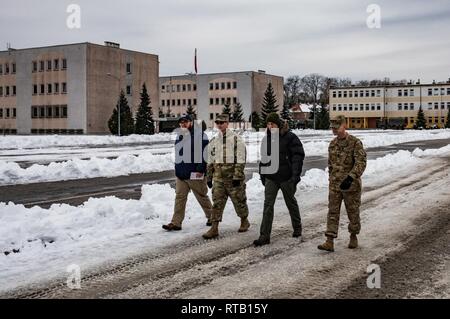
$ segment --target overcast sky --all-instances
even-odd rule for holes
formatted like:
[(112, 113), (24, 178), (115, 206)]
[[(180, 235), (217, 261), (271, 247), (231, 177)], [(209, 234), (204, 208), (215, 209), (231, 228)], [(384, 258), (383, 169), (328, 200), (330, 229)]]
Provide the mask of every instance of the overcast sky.
[[(161, 75), (176, 75), (194, 71), (193, 61), (194, 49), (198, 48), (199, 73), (257, 70), (262, 69), (270, 73), (286, 77), (290, 75), (303, 75), (314, 72), (330, 76), (349, 77), (354, 80), (390, 77), (391, 80), (421, 78), (423, 83), (435, 79), (439, 81), (450, 78), (450, 0), (350, 0), (346, 1), (322, 0), (169, 0), (162, 1), (142, 0), (113, 1), (109, 0), (15, 0), (2, 2), (0, 20), (0, 50), (5, 50), (7, 41), (16, 49), (31, 47), (79, 42), (90, 42), (102, 44), (106, 40), (120, 43), (123, 48), (159, 54)], [(71, 29), (66, 26), (68, 4), (79, 4), (81, 11), (81, 29)], [(368, 28), (366, 22), (369, 15), (366, 11), (368, 4), (377, 3), (381, 9), (381, 28)]]

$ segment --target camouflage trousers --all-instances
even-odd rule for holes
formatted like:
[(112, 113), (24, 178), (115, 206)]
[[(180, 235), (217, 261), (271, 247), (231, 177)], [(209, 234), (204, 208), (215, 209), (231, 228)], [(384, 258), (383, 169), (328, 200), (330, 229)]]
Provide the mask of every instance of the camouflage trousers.
[(336, 238), (338, 234), (340, 214), (341, 207), (342, 201), (344, 201), (349, 221), (348, 231), (352, 234), (359, 234), (361, 228), (360, 219), (361, 192), (361, 190), (349, 191), (345, 191), (335, 190), (331, 188), (329, 190), (329, 207), (327, 219), (327, 229), (325, 234), (326, 236)]
[(213, 205), (211, 217), (211, 222), (221, 222), (222, 220), (223, 212), (229, 196), (234, 206), (235, 210), (237, 214), (240, 218), (247, 218), (249, 213), (247, 203), (246, 190), (246, 186), (245, 181), (241, 181), (241, 185), (237, 187), (232, 187), (232, 180), (228, 181), (214, 181), (212, 191), (212, 197)]

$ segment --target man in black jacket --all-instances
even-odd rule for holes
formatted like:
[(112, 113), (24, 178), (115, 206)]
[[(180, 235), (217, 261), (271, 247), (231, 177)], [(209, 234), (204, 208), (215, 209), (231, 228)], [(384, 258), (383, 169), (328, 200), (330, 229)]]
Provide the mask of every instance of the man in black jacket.
[(272, 227), (274, 212), (274, 206), (279, 189), (281, 189), (284, 199), (289, 211), (293, 228), (293, 237), (300, 237), (302, 233), (301, 219), (298, 205), (295, 194), (302, 170), (303, 162), (305, 156), (302, 144), (298, 137), (293, 133), (289, 131), (288, 124), (282, 121), (277, 113), (270, 113), (266, 118), (267, 126), (266, 136), (262, 140), (261, 151), (260, 174), (262, 183), (265, 187), (265, 194), (263, 218), (260, 230), (260, 235), (259, 239), (254, 241), (254, 246), (261, 246), (270, 243), (270, 236)]
[(194, 122), (190, 115), (185, 115), (179, 119), (180, 130), (175, 143), (175, 164), (176, 186), (176, 195), (174, 208), (174, 212), (171, 223), (161, 226), (168, 231), (177, 231), (182, 229), (182, 225), (185, 215), (185, 210), (188, 193), (192, 191), (203, 210), (207, 221), (206, 225), (211, 226), (210, 217), (211, 219), (212, 204), (207, 194), (208, 190), (207, 186), (206, 175), (207, 164), (204, 156), (207, 152), (208, 139), (204, 131), (206, 128), (202, 123)]

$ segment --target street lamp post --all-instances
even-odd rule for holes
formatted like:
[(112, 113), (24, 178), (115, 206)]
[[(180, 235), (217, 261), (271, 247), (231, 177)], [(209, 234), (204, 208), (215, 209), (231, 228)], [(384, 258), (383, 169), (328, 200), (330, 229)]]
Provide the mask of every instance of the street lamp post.
[(115, 76), (110, 73), (107, 73), (107, 76), (111, 77), (117, 80), (118, 82), (119, 93), (118, 110), (118, 136), (121, 136), (121, 113), (120, 96), (120, 83), (121, 77), (119, 77)]

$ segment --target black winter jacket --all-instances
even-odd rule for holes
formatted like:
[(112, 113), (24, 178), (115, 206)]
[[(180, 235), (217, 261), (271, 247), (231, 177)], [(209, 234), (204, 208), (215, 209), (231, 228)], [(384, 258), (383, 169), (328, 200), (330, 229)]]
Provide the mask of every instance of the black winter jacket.
[[(259, 165), (259, 171), (262, 178), (266, 178), (278, 182), (284, 182), (295, 176), (300, 177), (302, 170), (305, 155), (301, 140), (293, 133), (291, 132), (285, 123), (279, 132), (279, 166), (274, 174), (263, 174), (261, 171), (262, 167), (266, 167), (271, 165), (272, 149), (275, 137), (268, 129), (261, 144), (261, 161)], [(268, 143), (268, 141), (272, 140), (272, 143)]]

